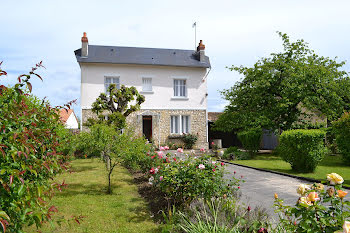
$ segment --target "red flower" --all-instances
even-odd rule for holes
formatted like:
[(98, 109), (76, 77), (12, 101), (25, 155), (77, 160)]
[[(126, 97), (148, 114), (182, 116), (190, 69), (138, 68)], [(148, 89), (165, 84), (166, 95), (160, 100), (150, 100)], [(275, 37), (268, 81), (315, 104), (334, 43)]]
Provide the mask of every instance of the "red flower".
[(224, 166), (224, 164), (225, 163), (221, 162), (221, 166)]
[(234, 174), (236, 174), (236, 171), (234, 171)]
[(152, 167), (149, 172), (151, 173), (149, 174), (155, 174), (155, 169)]
[(240, 189), (240, 186), (236, 187), (239, 189)]
[(176, 161), (176, 158), (173, 158), (174, 161)]
[(215, 169), (211, 169), (213, 170), (214, 173), (215, 171)]
[(249, 205), (247, 209), (248, 212), (251, 211), (251, 207)]

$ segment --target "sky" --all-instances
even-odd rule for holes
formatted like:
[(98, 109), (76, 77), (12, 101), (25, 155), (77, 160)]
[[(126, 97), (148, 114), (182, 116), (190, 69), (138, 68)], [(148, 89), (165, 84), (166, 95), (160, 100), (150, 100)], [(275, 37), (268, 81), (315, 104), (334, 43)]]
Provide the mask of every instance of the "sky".
[[(208, 111), (222, 111), (226, 104), (219, 92), (232, 86), (242, 78), (239, 74), (226, 68), (235, 65), (251, 66), (260, 58), (268, 56), (272, 53), (282, 51), (282, 43), (276, 31), (287, 33), (292, 40), (303, 39), (320, 55), (350, 62), (350, 1), (276, 0), (233, 0), (229, 1), (213, 0), (192, 1), (188, 0), (170, 1), (166, 0), (128, 1), (110, 0), (58, 1), (44, 0), (18, 1), (0, 0), (1, 7), (0, 22), (0, 59), (3, 63), (1, 68), (9, 74), (0, 80), (0, 84), (13, 84), (17, 76), (30, 70), (33, 65), (41, 61), (47, 69), (41, 69), (37, 72), (45, 79), (42, 83), (39, 79), (33, 79), (33, 93), (41, 98), (46, 97), (53, 106), (62, 105), (73, 99), (78, 99), (77, 105), (73, 106), (77, 115), (80, 116), (80, 69), (73, 52), (81, 46), (81, 39), (83, 32), (87, 32), (89, 44), (100, 45), (185, 49), (195, 49), (193, 23), (197, 21), (197, 43), (201, 38), (206, 47), (206, 55), (210, 58), (212, 69), (208, 77)], [(350, 71), (349, 62), (343, 69)]]

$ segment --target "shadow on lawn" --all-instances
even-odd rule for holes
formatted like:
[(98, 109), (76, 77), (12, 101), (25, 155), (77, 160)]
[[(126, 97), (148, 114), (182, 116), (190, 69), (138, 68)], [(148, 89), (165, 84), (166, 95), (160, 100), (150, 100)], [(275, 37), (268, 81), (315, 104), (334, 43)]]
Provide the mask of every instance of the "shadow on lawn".
[(73, 172), (77, 172), (75, 173), (80, 172), (82, 172), (90, 170), (92, 171), (93, 170), (97, 170), (99, 169), (95, 167), (97, 166), (78, 166), (80, 167), (76, 167), (71, 170)]
[[(75, 196), (80, 194), (93, 195), (107, 195), (107, 186), (103, 184), (89, 184), (73, 183), (69, 183), (66, 189), (61, 192), (58, 192), (56, 196), (65, 197)], [(113, 185), (112, 183), (112, 190), (116, 190), (121, 186), (119, 185)]]

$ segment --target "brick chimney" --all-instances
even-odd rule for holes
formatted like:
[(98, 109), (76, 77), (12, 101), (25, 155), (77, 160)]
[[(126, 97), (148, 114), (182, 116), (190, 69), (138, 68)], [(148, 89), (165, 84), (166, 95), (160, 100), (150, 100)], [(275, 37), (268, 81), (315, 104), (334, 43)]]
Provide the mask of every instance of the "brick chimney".
[(81, 53), (81, 57), (88, 57), (88, 40), (86, 32), (85, 33), (84, 31), (83, 36), (81, 39), (82, 44)]
[(202, 40), (200, 40), (200, 42), (197, 48), (197, 51), (199, 55), (199, 61), (201, 62), (205, 62), (205, 46), (202, 42)]

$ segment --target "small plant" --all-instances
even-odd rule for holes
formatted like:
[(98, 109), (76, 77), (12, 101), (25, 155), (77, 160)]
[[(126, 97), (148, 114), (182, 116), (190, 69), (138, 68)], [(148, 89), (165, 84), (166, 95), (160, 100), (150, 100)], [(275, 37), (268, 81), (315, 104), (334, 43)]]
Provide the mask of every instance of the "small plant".
[(182, 137), (182, 141), (183, 141), (185, 145), (184, 145), (186, 149), (192, 149), (196, 142), (197, 142), (198, 138), (198, 136), (194, 134), (184, 134)]
[(313, 129), (311, 130), (288, 130), (283, 132), (280, 136), (280, 145), (278, 149), (279, 153), (284, 161), (290, 163), (293, 170), (297, 171), (306, 172), (310, 172), (314, 171), (319, 162), (323, 159), (327, 151), (326, 147), (324, 145), (324, 140), (326, 133), (324, 130)]
[(184, 232), (218, 232), (222, 233), (265, 232), (267, 231), (259, 231), (259, 230), (268, 228), (268, 218), (265, 212), (257, 208), (253, 210), (249, 207), (239, 204), (236, 199), (222, 198), (217, 198), (210, 200), (203, 200), (201, 199), (191, 204), (190, 208), (177, 214), (180, 216), (179, 227)]
[(325, 189), (323, 184), (318, 184), (308, 185), (302, 184), (297, 188), (297, 192), (300, 196), (297, 203), (294, 207), (283, 205), (283, 200), (278, 198), (278, 194), (275, 194), (275, 202), (276, 212), (280, 213), (280, 226), (287, 232), (296, 232), (300, 233), (313, 232), (317, 233), (328, 232), (334, 232), (343, 229), (343, 232), (349, 232), (350, 228), (348, 220), (350, 216), (349, 202), (344, 200), (344, 197), (348, 194), (342, 188), (343, 178), (339, 175), (335, 173), (327, 174), (327, 178), (331, 187), (326, 190)]

